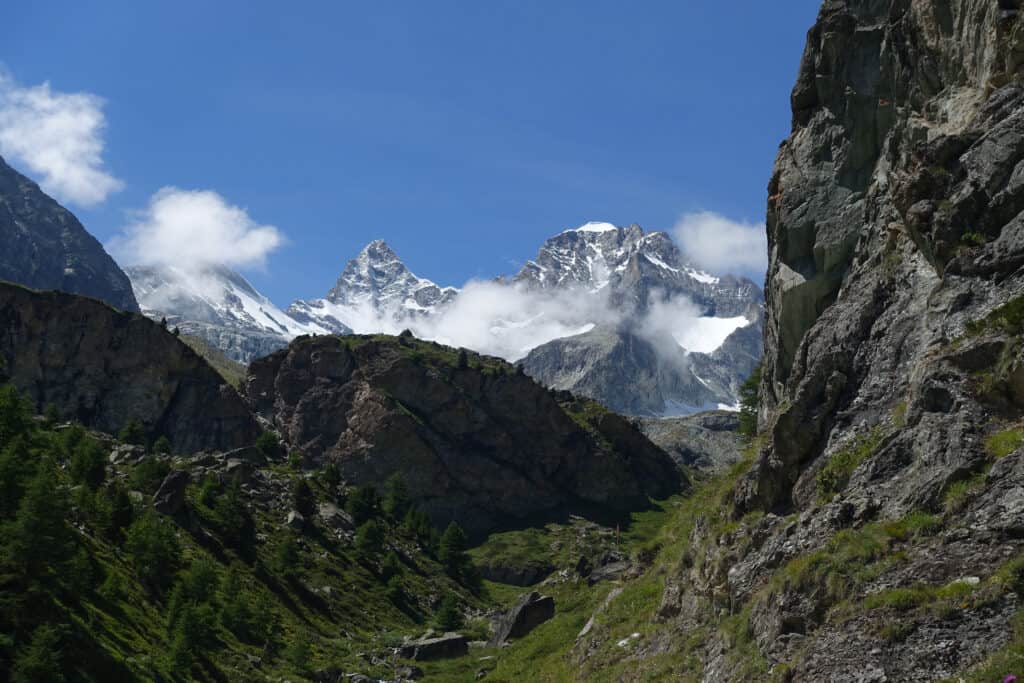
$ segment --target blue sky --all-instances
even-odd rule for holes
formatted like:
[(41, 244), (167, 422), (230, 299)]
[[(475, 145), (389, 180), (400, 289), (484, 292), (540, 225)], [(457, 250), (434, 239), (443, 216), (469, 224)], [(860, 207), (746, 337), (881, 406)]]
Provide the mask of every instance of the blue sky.
[(101, 201), (66, 201), (90, 231), (107, 243), (165, 186), (210, 191), (246, 211), (254, 224), (275, 226), (287, 240), (259, 267), (243, 268), (257, 286), (277, 302), (323, 295), (355, 252), (373, 238), (385, 238), (416, 273), (448, 285), (514, 271), (549, 235), (592, 219), (670, 230), (686, 212), (713, 211), (736, 221), (763, 221), (765, 191), (777, 145), (789, 132), (789, 99), (804, 41), (820, 3), (816, 0), (788, 0), (784, 3), (658, 2), (307, 2), (219, 2), (22, 2), (0, 25), (1, 62), (18, 88), (32, 88), (48, 80), (53, 92), (93, 94), (103, 99), (102, 170), (121, 184)]

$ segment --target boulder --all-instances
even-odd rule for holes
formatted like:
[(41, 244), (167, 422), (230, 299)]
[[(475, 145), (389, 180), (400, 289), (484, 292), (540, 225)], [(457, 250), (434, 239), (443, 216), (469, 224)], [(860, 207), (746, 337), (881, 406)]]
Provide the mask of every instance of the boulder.
[(634, 566), (629, 560), (622, 560), (609, 563), (594, 569), (587, 578), (588, 583), (591, 585), (604, 581), (617, 580), (623, 577)]
[(174, 470), (166, 476), (153, 498), (153, 506), (156, 511), (166, 515), (175, 515), (184, 507), (186, 488), (191, 480), (189, 473), (182, 470)]
[(499, 619), (494, 636), (489, 644), (493, 647), (498, 647), (504, 644), (510, 639), (523, 637), (541, 624), (551, 619), (555, 613), (555, 606), (553, 598), (549, 596), (542, 596), (535, 591), (524, 595), (518, 600), (514, 607)]
[(288, 513), (286, 520), (286, 525), (290, 528), (296, 530), (302, 530), (305, 526), (306, 522), (304, 516), (296, 510), (293, 510)]
[(399, 658), (421, 661), (461, 657), (468, 653), (468, 641), (465, 636), (455, 633), (446, 633), (441, 636), (429, 638), (422, 638), (405, 642), (398, 649)]
[(352, 517), (345, 511), (335, 504), (327, 502), (319, 504), (318, 513), (324, 524), (331, 528), (350, 531), (355, 530), (356, 526)]
[(253, 466), (248, 461), (232, 458), (227, 460), (224, 472), (224, 479), (229, 482), (236, 481), (240, 484), (248, 484), (252, 482), (253, 474)]

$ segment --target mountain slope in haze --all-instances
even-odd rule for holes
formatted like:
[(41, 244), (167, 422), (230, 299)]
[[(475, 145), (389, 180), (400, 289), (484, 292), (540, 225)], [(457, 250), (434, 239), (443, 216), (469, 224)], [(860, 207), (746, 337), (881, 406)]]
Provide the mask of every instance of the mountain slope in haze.
[(552, 237), (515, 277), (484, 283), (471, 282), (462, 290), (441, 286), (415, 275), (383, 240), (373, 241), (348, 263), (332, 289), (321, 299), (295, 301), (283, 313), (236, 274), (224, 269), (208, 269), (199, 275), (163, 268), (129, 268), (138, 297), (148, 315), (168, 321), (243, 363), (284, 346), (296, 334), (396, 333), (410, 328), (416, 336), (521, 361), (529, 374), (548, 386), (589, 396), (622, 413), (650, 415), (690, 413), (706, 408), (736, 405), (739, 384), (750, 374), (759, 359), (764, 300), (758, 287), (746, 279), (708, 274), (689, 262), (664, 232), (645, 233), (639, 226), (618, 227), (605, 223), (590, 223)]
[(154, 320), (166, 319), (170, 327), (178, 327), (182, 333), (200, 338), (233, 360), (243, 362), (268, 354), (286, 346), (291, 339), (303, 334), (346, 333), (350, 331), (342, 325), (333, 325), (328, 329), (314, 323), (295, 320), (260, 293), (241, 275), (227, 268), (213, 266), (194, 269), (183, 269), (170, 266), (134, 266), (126, 269), (143, 313)]
[(702, 409), (737, 405), (738, 387), (753, 370), (760, 357), (763, 299), (759, 288), (747, 279), (710, 275), (689, 262), (665, 233), (646, 233), (637, 225), (621, 228), (604, 223), (589, 223), (578, 229), (565, 231), (546, 242), (535, 260), (526, 264), (514, 281), (543, 290), (580, 286), (596, 296), (607, 297), (610, 306), (625, 313), (622, 318), (575, 337), (553, 340), (532, 350), (522, 361), (528, 373), (546, 385), (586, 395), (626, 414), (655, 415), (692, 413)]
[(0, 157), (0, 245), (0, 280), (18, 283), (32, 288), (62, 290), (102, 300), (121, 310), (134, 311), (139, 310), (128, 278), (98, 242), (70, 212), (44, 193), (37, 184), (15, 170)]

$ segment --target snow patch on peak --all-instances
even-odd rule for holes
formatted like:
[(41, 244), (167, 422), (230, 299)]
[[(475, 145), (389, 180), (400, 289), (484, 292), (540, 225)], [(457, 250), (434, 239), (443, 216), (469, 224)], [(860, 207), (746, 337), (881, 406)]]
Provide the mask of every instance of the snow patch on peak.
[(619, 231), (618, 227), (610, 223), (604, 222), (591, 221), (577, 228), (571, 229), (563, 232), (575, 232), (598, 233), (603, 233), (613, 231)]

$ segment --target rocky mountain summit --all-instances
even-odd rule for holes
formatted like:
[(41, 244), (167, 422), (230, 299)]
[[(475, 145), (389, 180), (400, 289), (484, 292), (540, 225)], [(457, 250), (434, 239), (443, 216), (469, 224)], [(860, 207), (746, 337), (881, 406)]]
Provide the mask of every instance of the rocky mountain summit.
[(295, 301), (286, 311), (301, 323), (320, 326), (337, 334), (353, 330), (361, 333), (378, 332), (396, 332), (418, 318), (435, 314), (457, 296), (458, 290), (452, 287), (441, 287), (412, 273), (389, 246), (383, 240), (375, 240), (366, 246), (355, 259), (349, 261), (335, 285), (323, 299)]
[(56, 289), (80, 294), (104, 301), (121, 310), (139, 311), (129, 279), (93, 236), (89, 234), (73, 214), (43, 192), (36, 183), (19, 173), (0, 158), (0, 251), (0, 281), (14, 282), (38, 289)]
[(334, 464), (344, 478), (355, 483), (381, 482), (398, 472), (404, 476), (411, 500), (440, 528), (453, 519), (473, 534), (575, 512), (611, 516), (644, 507), (649, 498), (663, 498), (680, 489), (684, 482), (670, 459), (624, 419), (587, 400), (550, 392), (499, 359), (477, 356), (408, 337), (340, 337), (298, 338), (289, 348), (252, 363), (247, 381), (248, 401), (312, 465)]

